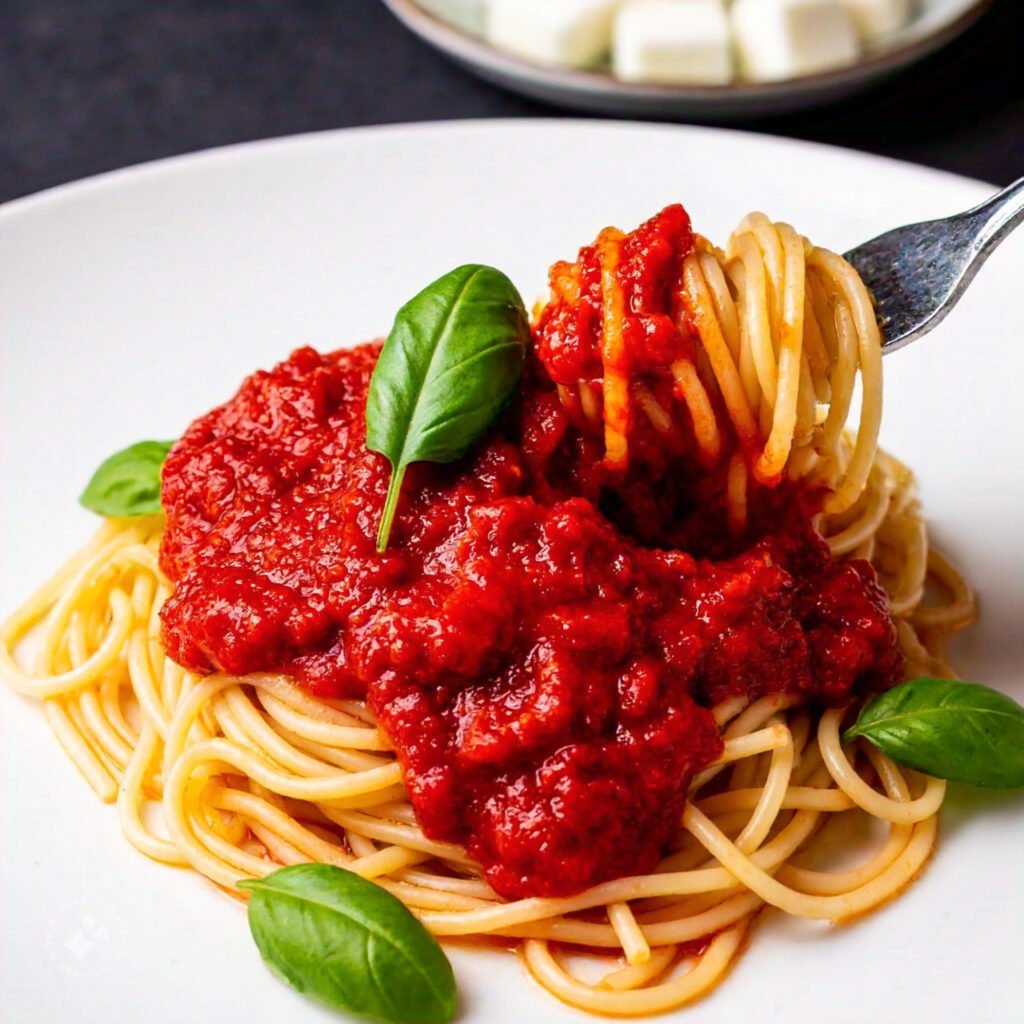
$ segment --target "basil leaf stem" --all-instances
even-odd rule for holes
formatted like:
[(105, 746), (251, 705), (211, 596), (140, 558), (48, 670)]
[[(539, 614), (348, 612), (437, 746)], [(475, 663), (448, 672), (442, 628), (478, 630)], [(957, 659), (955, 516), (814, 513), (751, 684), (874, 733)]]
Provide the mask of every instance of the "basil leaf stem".
[(137, 443), (119, 451), (104, 461), (94, 473), (78, 501), (88, 509), (106, 517), (133, 517), (161, 513), (161, 471), (168, 452), (175, 442), (150, 440)]
[(861, 736), (898, 763), (937, 777), (992, 788), (1014, 788), (1024, 786), (1024, 707), (1006, 695), (976, 683), (923, 677), (906, 682), (879, 695), (862, 708), (856, 722), (842, 734), (844, 745)]
[(457, 1000), (452, 968), (436, 940), (400, 901), (385, 890), (355, 874), (332, 865), (309, 863), (282, 868), (261, 879), (239, 881), (238, 887), (249, 892), (248, 920), (255, 942), (270, 969), (298, 991), (333, 1008), (393, 1024), (445, 1024), (453, 1018)]
[(393, 469), (378, 531), (377, 551), (386, 550), (407, 465), (420, 461), (447, 463), (462, 457), (484, 432), (510, 396), (522, 371), (530, 327), (521, 297), (511, 281), (498, 270), (480, 264), (457, 267), (422, 290), (399, 310), (372, 375), (366, 405), (367, 447), (388, 457)]

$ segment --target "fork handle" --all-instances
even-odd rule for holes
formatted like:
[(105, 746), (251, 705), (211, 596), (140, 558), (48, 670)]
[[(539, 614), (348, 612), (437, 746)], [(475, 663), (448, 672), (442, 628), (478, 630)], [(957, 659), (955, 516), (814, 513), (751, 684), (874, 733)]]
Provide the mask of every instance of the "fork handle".
[(975, 259), (979, 265), (1005, 238), (1015, 228), (1024, 222), (1024, 176), (963, 215), (970, 224), (974, 241)]

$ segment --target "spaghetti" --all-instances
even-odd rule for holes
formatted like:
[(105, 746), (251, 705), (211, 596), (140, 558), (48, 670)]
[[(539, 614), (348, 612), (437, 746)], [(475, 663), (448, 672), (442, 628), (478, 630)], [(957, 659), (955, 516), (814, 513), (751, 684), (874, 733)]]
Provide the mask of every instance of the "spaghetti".
[[(159, 567), (163, 517), (110, 521), (2, 626), (0, 670), (14, 689), (40, 699), (60, 743), (101, 799), (116, 804), (126, 838), (145, 855), (165, 863), (190, 866), (237, 896), (236, 881), (309, 859), (352, 869), (396, 894), (437, 936), (493, 936), (516, 941), (528, 973), (565, 1003), (600, 1014), (639, 1016), (683, 1006), (712, 990), (738, 956), (754, 920), (765, 906), (811, 919), (842, 921), (865, 913), (887, 901), (916, 877), (933, 851), (944, 783), (900, 768), (869, 745), (841, 746), (842, 708), (816, 709), (794, 693), (727, 697), (711, 709), (724, 743), (718, 757), (692, 777), (672, 850), (650, 872), (601, 882), (573, 895), (501, 899), (461, 845), (429, 838), (417, 822), (391, 742), (362, 700), (317, 697), (279, 673), (199, 675), (174, 663), (161, 642), (160, 611), (174, 589)], [(786, 477), (826, 495), (815, 523), (835, 559), (869, 559), (887, 595), (908, 674), (950, 676), (944, 641), (973, 619), (973, 594), (945, 558), (930, 547), (911, 472), (876, 446), (882, 406), (880, 338), (868, 294), (848, 263), (757, 213), (745, 219), (723, 253), (699, 237), (677, 266), (672, 315), (691, 326), (700, 343), (665, 360), (661, 375), (632, 375), (620, 264), (625, 236), (609, 229), (599, 237), (600, 371), (557, 383), (560, 401), (583, 430), (600, 432), (607, 466), (621, 472), (640, 455), (632, 440), (641, 428), (662, 436), (688, 430), (702, 466), (723, 466), (724, 506), (732, 533), (746, 529), (751, 490)], [(884, 824), (887, 836), (871, 857), (854, 867), (828, 872), (819, 866), (831, 820), (853, 809)], [(558, 264), (552, 271), (553, 303), (579, 299), (581, 266)], [(844, 432), (858, 377), (863, 395), (857, 431)], [(159, 805), (164, 828), (155, 827), (149, 805)], [(553, 307), (539, 311), (541, 331)]]

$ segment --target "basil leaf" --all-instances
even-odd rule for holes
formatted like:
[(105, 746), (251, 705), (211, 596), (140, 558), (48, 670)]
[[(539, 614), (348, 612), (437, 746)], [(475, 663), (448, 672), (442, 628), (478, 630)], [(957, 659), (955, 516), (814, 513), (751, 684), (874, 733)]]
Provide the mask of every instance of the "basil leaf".
[(142, 441), (120, 451), (106, 459), (94, 473), (79, 500), (84, 507), (101, 515), (109, 517), (130, 517), (155, 514), (161, 512), (161, 469), (174, 441)]
[(377, 537), (377, 551), (385, 551), (406, 467), (415, 461), (450, 462), (462, 457), (499, 412), (519, 380), (529, 336), (528, 318), (521, 297), (509, 278), (494, 268), (478, 265), (460, 266), (429, 285), (400, 309), (373, 372), (367, 399), (367, 447), (388, 457), (393, 470)]
[(1024, 708), (1005, 694), (975, 683), (921, 677), (897, 686), (872, 699), (861, 711), (855, 724), (843, 733), (843, 744), (863, 736), (896, 762), (933, 776), (994, 788), (1024, 787)]
[(310, 863), (281, 868), (262, 879), (240, 881), (237, 886), (251, 893), (248, 910), (249, 927), (263, 958), (271, 970), (297, 990), (333, 1008), (396, 1024), (446, 1024), (455, 1013), (456, 993), (452, 968), (436, 940), (400, 901), (380, 887), (351, 872), (330, 865)]

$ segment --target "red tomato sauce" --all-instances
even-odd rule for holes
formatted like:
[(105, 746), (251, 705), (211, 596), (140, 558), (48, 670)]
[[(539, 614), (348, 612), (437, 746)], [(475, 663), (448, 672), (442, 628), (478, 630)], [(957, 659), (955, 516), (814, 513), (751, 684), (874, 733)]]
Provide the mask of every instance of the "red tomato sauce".
[[(650, 446), (624, 475), (602, 471), (600, 441), (575, 424), (554, 393), (552, 362), (576, 360), (565, 377), (595, 374), (588, 339), (596, 328), (581, 310), (561, 310), (558, 345), (543, 324), (516, 401), (469, 456), (450, 466), (415, 464), (407, 474), (389, 548), (377, 555), (374, 538), (390, 474), (387, 459), (365, 448), (365, 399), (379, 344), (323, 355), (304, 347), (271, 371), (251, 375), (232, 400), (194, 422), (167, 458), (162, 485), (167, 521), (160, 563), (175, 587), (162, 612), (164, 641), (173, 660), (197, 672), (284, 671), (321, 698), (364, 697), (396, 747), (417, 816), (428, 837), (464, 843), (501, 896), (567, 895), (608, 879), (650, 870), (672, 845), (690, 777), (717, 756), (723, 746), (709, 708), (727, 696), (794, 692), (825, 703), (891, 684), (903, 674), (885, 598), (867, 562), (835, 562), (809, 523), (816, 497), (785, 487), (754, 491), (749, 534), (731, 539), (723, 526), (721, 474), (698, 467), (686, 437)], [(667, 302), (663, 252), (677, 252), (685, 226), (677, 216), (631, 264), (648, 312)], [(662, 317), (649, 332), (659, 353), (693, 344)]]
[[(677, 330), (672, 307), (679, 262), (694, 246), (694, 236), (688, 215), (680, 204), (669, 206), (623, 238), (621, 261), (616, 275), (623, 285), (625, 304), (625, 351), (632, 373), (659, 373), (678, 357), (695, 355), (694, 338)], [(571, 385), (580, 380), (598, 380), (601, 376), (601, 272), (597, 244), (581, 247), (576, 261), (578, 296), (559, 297), (547, 303), (539, 319), (536, 339), (537, 350), (551, 379), (557, 383)], [(561, 261), (550, 269), (553, 282), (572, 274), (573, 266)]]

